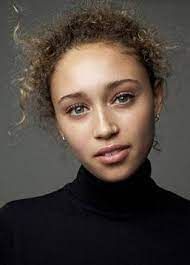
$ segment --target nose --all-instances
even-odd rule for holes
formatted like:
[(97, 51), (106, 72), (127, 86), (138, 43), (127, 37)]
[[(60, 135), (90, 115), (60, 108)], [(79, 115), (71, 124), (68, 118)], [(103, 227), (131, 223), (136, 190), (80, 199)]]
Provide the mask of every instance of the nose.
[(113, 120), (113, 116), (112, 113), (104, 111), (100, 111), (97, 113), (97, 117), (94, 121), (94, 128), (95, 126), (94, 133), (94, 137), (97, 138), (110, 138), (114, 133), (114, 135), (118, 133), (119, 129), (116, 122)]

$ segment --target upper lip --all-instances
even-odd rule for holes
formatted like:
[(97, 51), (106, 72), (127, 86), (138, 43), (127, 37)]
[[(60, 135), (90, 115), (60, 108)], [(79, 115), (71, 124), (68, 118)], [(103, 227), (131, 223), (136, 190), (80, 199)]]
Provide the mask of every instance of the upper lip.
[(104, 155), (106, 153), (111, 152), (117, 150), (122, 150), (130, 146), (128, 145), (123, 145), (117, 144), (115, 145), (110, 145), (106, 147), (104, 147), (98, 150), (98, 151), (95, 155), (95, 156)]

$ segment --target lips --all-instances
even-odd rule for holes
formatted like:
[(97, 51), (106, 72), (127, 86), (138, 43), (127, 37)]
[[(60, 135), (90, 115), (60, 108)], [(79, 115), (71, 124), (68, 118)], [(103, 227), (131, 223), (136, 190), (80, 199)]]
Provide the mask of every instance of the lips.
[(124, 162), (127, 157), (128, 157), (130, 150), (130, 148), (126, 148), (122, 150), (116, 150), (112, 152), (106, 154), (110, 154), (108, 155), (101, 155), (97, 156), (97, 159), (102, 163), (106, 165), (112, 164), (116, 164)]
[(95, 156), (99, 156), (104, 155), (107, 153), (109, 153), (113, 152), (117, 150), (121, 150), (125, 149), (129, 147), (129, 145), (122, 145), (116, 144), (118, 145), (112, 145), (105, 147), (101, 148), (95, 155)]

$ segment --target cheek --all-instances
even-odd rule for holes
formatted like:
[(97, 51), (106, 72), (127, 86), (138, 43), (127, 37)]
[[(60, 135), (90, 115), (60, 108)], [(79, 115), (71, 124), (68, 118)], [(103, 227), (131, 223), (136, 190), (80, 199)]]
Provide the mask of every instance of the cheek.
[(86, 143), (85, 138), (77, 138), (75, 142), (73, 144), (72, 142), (73, 149), (74, 149), (76, 153), (80, 153), (81, 154), (86, 152), (85, 149)]
[(80, 128), (80, 126), (76, 127), (74, 127), (67, 125), (65, 131), (63, 128), (64, 134), (70, 147), (74, 154), (75, 155), (78, 157), (81, 157), (83, 153), (87, 152), (86, 151), (85, 148), (87, 144), (87, 138), (85, 134), (85, 131)]
[(86, 143), (86, 141), (84, 140), (79, 140), (79, 138), (76, 142), (72, 142), (71, 141), (70, 146), (73, 152), (73, 155), (80, 161), (86, 160), (85, 159), (85, 157), (87, 152), (86, 152), (87, 150), (85, 149)]
[(142, 109), (137, 111), (131, 118), (131, 128), (133, 140), (138, 144), (142, 146), (142, 149), (147, 149), (148, 145), (149, 146), (153, 136), (154, 132), (154, 127), (153, 112), (151, 108), (142, 108)]

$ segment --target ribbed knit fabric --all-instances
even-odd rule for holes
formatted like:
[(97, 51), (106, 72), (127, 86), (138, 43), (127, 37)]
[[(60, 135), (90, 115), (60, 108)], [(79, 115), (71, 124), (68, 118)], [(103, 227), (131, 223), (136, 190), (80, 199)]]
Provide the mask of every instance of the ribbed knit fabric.
[(190, 201), (172, 192), (159, 187), (151, 176), (151, 164), (148, 157), (133, 175), (124, 180), (113, 182), (104, 181), (91, 174), (85, 167), (81, 165), (74, 180), (57, 191), (36, 197), (17, 200), (8, 203), (0, 209), (0, 265), (98, 265), (190, 265)]

